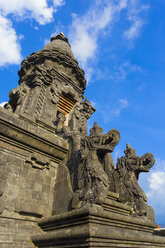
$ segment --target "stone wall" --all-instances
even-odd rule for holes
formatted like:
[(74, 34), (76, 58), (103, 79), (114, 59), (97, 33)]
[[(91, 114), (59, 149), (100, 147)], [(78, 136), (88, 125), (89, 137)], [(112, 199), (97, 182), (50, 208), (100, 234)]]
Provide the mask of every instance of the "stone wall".
[(31, 242), (30, 236), (34, 234), (41, 233), (36, 223), (36, 221), (29, 220), (27, 219), (23, 219), (13, 218), (1, 217), (0, 220), (0, 231), (1, 229), (0, 236), (0, 247), (3, 248), (34, 248), (34, 246)]
[(35, 233), (42, 232), (37, 225), (37, 221), (42, 217), (47, 217), (52, 215), (53, 205), (55, 200), (55, 189), (57, 172), (61, 162), (68, 156), (69, 145), (65, 140), (38, 126), (34, 123), (21, 118), (15, 114), (11, 113), (4, 109), (0, 108), (0, 214), (0, 247), (10, 248), (14, 247), (21, 248), (25, 247), (27, 248), (34, 247), (30, 240), (30, 236)]
[[(27, 214), (34, 215), (39, 217), (44, 216), (50, 216), (52, 210), (53, 198), (53, 194), (56, 176), (57, 170), (57, 164), (53, 162), (49, 169), (40, 170), (40, 169), (31, 166), (31, 164), (26, 163), (26, 159), (29, 155), (29, 152), (25, 152), (20, 149), (15, 150), (13, 146), (6, 146), (9, 150), (1, 148), (1, 155), (2, 159), (0, 162), (0, 164), (3, 169), (2, 176), (5, 181), (5, 185), (3, 194), (3, 198), (5, 203), (5, 209), (11, 212), (16, 212), (22, 214)], [(1, 146), (5, 145), (3, 142)]]

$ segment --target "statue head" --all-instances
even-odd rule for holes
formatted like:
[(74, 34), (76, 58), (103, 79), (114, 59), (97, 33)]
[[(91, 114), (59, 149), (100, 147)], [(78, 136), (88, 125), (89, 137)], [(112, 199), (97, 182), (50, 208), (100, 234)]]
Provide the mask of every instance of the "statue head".
[(103, 134), (103, 130), (97, 123), (96, 121), (93, 126), (90, 130), (90, 136), (88, 137), (93, 137), (102, 136)]
[(99, 149), (97, 150), (103, 153), (112, 152), (114, 148), (118, 143), (120, 139), (120, 132), (118, 130), (114, 129), (111, 130), (104, 135), (103, 133), (103, 129), (95, 122), (93, 126), (90, 130), (90, 134), (89, 138), (91, 146), (91, 147), (95, 148)]
[(130, 146), (131, 145), (127, 143), (126, 148), (126, 150), (124, 150), (125, 156), (128, 157), (128, 158), (133, 156), (137, 156), (136, 153), (135, 149), (134, 149)]

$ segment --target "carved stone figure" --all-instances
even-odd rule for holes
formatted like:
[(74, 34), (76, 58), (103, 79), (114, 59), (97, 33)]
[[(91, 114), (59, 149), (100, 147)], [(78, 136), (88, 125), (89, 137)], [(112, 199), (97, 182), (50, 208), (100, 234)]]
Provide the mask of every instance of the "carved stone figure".
[(149, 172), (151, 167), (153, 166), (155, 161), (153, 156), (151, 153), (147, 153), (140, 157), (137, 155), (135, 149), (134, 149), (128, 144), (127, 144), (124, 157), (118, 158), (115, 178), (116, 189), (120, 196), (119, 200), (122, 202), (126, 203), (133, 207), (135, 214), (141, 216), (147, 216), (147, 211), (149, 210), (147, 204), (147, 198), (145, 194), (140, 187), (138, 183), (139, 174), (142, 172)]
[(112, 152), (114, 148), (118, 143), (120, 139), (120, 133), (114, 129), (110, 130), (107, 134), (103, 135), (103, 129), (95, 122), (93, 127), (90, 130), (90, 136), (86, 137), (82, 139), (81, 150), (79, 154), (78, 163), (78, 171), (76, 171), (77, 181), (77, 188), (75, 191), (72, 202), (72, 207), (77, 208), (81, 207), (85, 204), (90, 203), (94, 203), (100, 205), (105, 201), (109, 188), (109, 180), (107, 175), (104, 169), (104, 163), (105, 155)]
[(53, 104), (57, 104), (59, 100), (60, 95), (62, 90), (61, 87), (62, 89), (61, 85), (57, 84), (59, 83), (54, 82), (51, 87), (50, 90), (52, 97), (51, 96), (51, 101)]
[(28, 93), (29, 89), (29, 87), (24, 83), (23, 83), (16, 88), (17, 89), (12, 89), (9, 93), (9, 99), (10, 97), (9, 103), (5, 104), (5, 109), (9, 110), (16, 113), (19, 111), (23, 108), (27, 93)]
[(64, 123), (64, 122), (66, 119), (65, 115), (61, 113), (59, 113), (57, 119), (58, 117), (57, 122), (57, 127), (56, 131), (59, 132), (62, 130)]

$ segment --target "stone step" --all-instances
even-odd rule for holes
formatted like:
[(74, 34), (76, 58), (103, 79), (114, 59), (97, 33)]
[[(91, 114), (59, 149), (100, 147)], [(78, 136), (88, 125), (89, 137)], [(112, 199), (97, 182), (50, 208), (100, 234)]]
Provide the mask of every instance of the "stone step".
[(119, 197), (119, 194), (114, 192), (109, 191), (107, 197), (109, 199), (117, 201)]
[(102, 206), (105, 211), (107, 211), (120, 214), (127, 215), (127, 216), (131, 214), (132, 210), (133, 209), (129, 206), (125, 204), (112, 200), (107, 198), (103, 205)]
[(127, 216), (131, 214), (132, 210), (133, 209), (129, 206), (125, 204), (118, 202), (119, 194), (118, 194), (114, 192), (109, 191), (106, 199), (103, 205), (102, 206), (105, 211), (114, 212), (112, 213), (117, 213), (125, 215), (127, 215)]

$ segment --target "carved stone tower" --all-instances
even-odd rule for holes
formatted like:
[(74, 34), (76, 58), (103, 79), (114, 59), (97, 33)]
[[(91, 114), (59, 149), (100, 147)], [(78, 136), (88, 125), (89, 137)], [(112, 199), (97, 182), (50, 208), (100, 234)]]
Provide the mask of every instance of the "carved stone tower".
[[(61, 33), (55, 37), (51, 38), (51, 42), (46, 45), (42, 50), (32, 54), (23, 61), (19, 73), (19, 86), (9, 92), (9, 101), (4, 108), (0, 108), (0, 198), (0, 227), (2, 234), (0, 247), (34, 247), (30, 242), (30, 236), (35, 233), (41, 232), (36, 223), (42, 217), (50, 216), (55, 212), (67, 212), (72, 195), (72, 188), (68, 170), (65, 163), (76, 150), (80, 149), (80, 136), (87, 136), (87, 120), (95, 110), (83, 94), (86, 86), (86, 81), (84, 77), (84, 71), (78, 67), (78, 63), (73, 54), (67, 38)], [(61, 199), (61, 194), (66, 195), (65, 199)], [(8, 234), (9, 240), (4, 236)]]
[(51, 42), (46, 45), (42, 50), (37, 53), (33, 53), (22, 62), (20, 71), (18, 72), (20, 78), (18, 87), (9, 92), (10, 100), (6, 107), (18, 115), (31, 120), (46, 128), (55, 130), (59, 133), (64, 125), (69, 131), (76, 131), (87, 134), (87, 120), (95, 110), (86, 98), (84, 102), (84, 95), (83, 95), (86, 85), (86, 81), (84, 77), (84, 71), (79, 68), (77, 60), (75, 59), (70, 47), (68, 39), (61, 33), (55, 37), (51, 38)]

